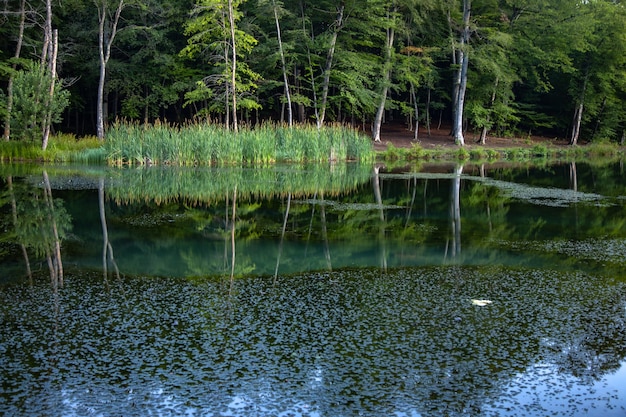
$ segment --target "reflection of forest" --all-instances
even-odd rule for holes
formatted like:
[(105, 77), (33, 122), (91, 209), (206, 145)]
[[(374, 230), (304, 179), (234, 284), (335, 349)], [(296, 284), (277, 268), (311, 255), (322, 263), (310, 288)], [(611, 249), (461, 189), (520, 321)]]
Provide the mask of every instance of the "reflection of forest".
[[(347, 267), (379, 266), (383, 268), (448, 263), (525, 265), (530, 251), (535, 265), (558, 265), (562, 269), (599, 268), (608, 275), (623, 276), (620, 260), (613, 256), (608, 262), (592, 259), (581, 267), (579, 257), (589, 257), (589, 251), (566, 249), (564, 243), (587, 242), (596, 246), (610, 236), (617, 251), (624, 243), (625, 230), (624, 199), (615, 198), (623, 175), (612, 166), (597, 167), (565, 165), (531, 170), (492, 167), (452, 166), (441, 173), (392, 173), (357, 165), (341, 164), (329, 170), (319, 166), (302, 169), (291, 167), (252, 169), (171, 169), (111, 170), (94, 178), (52, 176), (49, 192), (27, 186), (37, 181), (16, 182), (8, 175), (4, 194), (22, 209), (41, 213), (37, 216), (21, 216), (17, 219), (33, 219), (32, 226), (39, 228), (29, 236), (22, 224), (18, 244), (47, 258), (45, 246), (50, 244), (49, 255), (57, 254), (52, 221), (60, 223), (60, 236), (70, 255), (95, 253), (96, 241), (102, 257), (98, 268), (133, 274), (201, 276), (206, 275), (278, 275), (310, 270), (330, 270)], [(52, 188), (70, 188), (79, 184), (83, 190), (61, 192), (69, 207), (57, 198), (54, 206), (50, 206)], [(99, 213), (102, 234), (82, 217)], [(68, 215), (75, 217), (74, 234), (67, 240)], [(591, 188), (601, 178), (604, 195)], [(98, 190), (98, 202), (91, 201), (90, 187)], [(45, 239), (39, 239), (46, 223), (51, 231)], [(45, 205), (58, 217), (46, 217)], [(556, 181), (563, 189), (549, 186)]]

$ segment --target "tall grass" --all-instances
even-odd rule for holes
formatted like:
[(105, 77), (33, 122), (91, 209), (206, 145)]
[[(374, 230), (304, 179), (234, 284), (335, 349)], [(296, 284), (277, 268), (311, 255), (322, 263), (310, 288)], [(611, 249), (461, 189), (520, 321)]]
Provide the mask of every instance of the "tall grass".
[(371, 141), (354, 130), (343, 126), (329, 126), (318, 129), (309, 125), (301, 125), (291, 128), (281, 125), (268, 123), (252, 128), (244, 128), (237, 132), (209, 124), (192, 124), (176, 127), (160, 123), (149, 125), (118, 123), (109, 130), (105, 146), (107, 162), (114, 165), (132, 165), (155, 164), (184, 166), (193, 165), (264, 164), (279, 162), (318, 162), (338, 160), (373, 160), (375, 155)]
[(105, 160), (105, 150), (101, 142), (94, 137), (77, 138), (74, 134), (61, 134), (51, 136), (46, 151), (42, 150), (41, 144), (31, 141), (0, 141), (0, 160), (7, 162), (39, 161), (44, 162), (70, 162), (93, 163), (103, 163)]

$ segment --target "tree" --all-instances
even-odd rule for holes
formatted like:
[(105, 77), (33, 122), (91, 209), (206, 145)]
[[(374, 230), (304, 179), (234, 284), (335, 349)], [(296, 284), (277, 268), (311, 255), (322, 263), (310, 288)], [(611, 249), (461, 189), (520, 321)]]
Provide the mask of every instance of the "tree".
[(283, 76), (285, 94), (285, 98), (287, 103), (288, 119), (288, 125), (291, 126), (293, 125), (293, 121), (292, 108), (291, 97), (286, 64), (281, 32), (279, 16), (279, 6), (276, 1), (277, 0), (272, 0), (272, 4), (273, 14), (275, 19), (277, 36)]
[[(63, 88), (62, 84), (55, 82), (55, 78), (47, 67), (38, 63), (30, 63), (23, 69), (18, 71), (14, 77), (13, 94), (13, 108), (11, 114), (12, 137), (25, 140), (33, 140), (48, 127), (48, 133), (50, 124), (60, 122), (62, 113), (69, 103), (69, 92)], [(42, 146), (44, 150), (48, 142), (43, 141)]]
[(198, 84), (196, 89), (187, 96), (189, 104), (196, 101), (198, 97), (207, 98), (214, 96), (215, 91), (222, 91), (218, 97), (224, 104), (223, 109), (226, 115), (226, 126), (230, 126), (228, 114), (232, 115), (232, 126), (234, 130), (238, 131), (237, 110), (240, 106), (250, 108), (258, 106), (253, 100), (246, 100), (238, 105), (238, 95), (249, 92), (257, 87), (255, 81), (261, 76), (251, 70), (247, 63), (238, 61), (238, 55), (244, 56), (250, 53), (257, 42), (255, 38), (236, 26), (243, 16), (238, 7), (246, 0), (199, 0), (193, 10), (192, 17), (187, 23), (185, 31), (189, 35), (188, 44), (181, 53), (190, 58), (209, 53), (208, 61), (214, 63), (213, 68), (217, 71), (207, 76)]
[[(624, 117), (618, 117), (610, 122), (611, 107), (620, 102), (615, 99), (617, 94), (624, 92), (624, 80), (626, 68), (626, 13), (622, 4), (601, 0), (583, 4), (581, 7), (587, 29), (580, 34), (584, 37), (582, 47), (574, 52), (573, 59), (577, 70), (571, 76), (570, 93), (575, 102), (575, 106), (570, 141), (570, 145), (577, 145), (584, 121), (591, 125), (589, 129), (590, 138), (595, 135), (604, 121), (605, 123), (603, 136), (615, 138), (619, 132), (616, 131), (619, 123), (624, 121)], [(617, 105), (618, 114), (624, 107)]]
[(398, 7), (394, 0), (386, 11), (385, 43), (383, 49), (384, 59), (381, 85), (380, 100), (374, 120), (372, 131), (372, 137), (375, 142), (380, 142), (380, 133), (387, 96), (391, 79), (393, 65), (395, 33)]
[(98, 40), (99, 62), (99, 77), (97, 99), (97, 108), (96, 113), (97, 123), (96, 130), (99, 139), (104, 139), (106, 114), (104, 105), (105, 99), (105, 86), (107, 71), (107, 65), (111, 56), (111, 48), (118, 32), (118, 27), (121, 14), (126, 6), (125, 0), (119, 0), (111, 6), (107, 0), (94, 0), (98, 13)]
[(476, 8), (474, 15), (477, 25), (476, 30), (477, 34), (472, 50), (473, 55), (471, 72), (468, 76), (469, 89), (467, 103), (467, 115), (469, 120), (476, 128), (480, 129), (480, 143), (485, 145), (487, 133), (495, 126), (500, 134), (520, 119), (515, 115), (513, 86), (519, 80), (516, 69), (510, 61), (511, 48), (513, 44), (513, 35), (507, 32), (506, 19), (502, 19), (501, 10), (488, 3), (481, 8)]
[(463, 0), (463, 20), (459, 44), (456, 50), (457, 62), (458, 67), (456, 75), (454, 100), (453, 105), (453, 112), (454, 116), (453, 125), (453, 136), (456, 143), (463, 147), (465, 143), (463, 133), (463, 116), (467, 83), (469, 60), (470, 22), (471, 10), (471, 0)]

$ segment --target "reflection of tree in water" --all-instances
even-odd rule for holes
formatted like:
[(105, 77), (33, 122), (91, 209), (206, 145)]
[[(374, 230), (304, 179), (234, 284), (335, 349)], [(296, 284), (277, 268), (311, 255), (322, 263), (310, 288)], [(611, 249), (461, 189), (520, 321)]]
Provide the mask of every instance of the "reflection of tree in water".
[[(55, 287), (63, 285), (63, 267), (61, 253), (61, 243), (72, 228), (71, 219), (65, 208), (62, 200), (53, 198), (50, 182), (46, 171), (44, 170), (42, 176), (41, 188), (28, 187), (22, 184), (13, 185), (12, 177), (7, 179), (9, 196), (11, 203), (16, 242), (23, 248), (32, 251), (36, 257), (45, 259), (50, 273), (51, 282)], [(27, 265), (27, 272), (30, 276), (30, 263), (27, 251), (22, 252)]]
[[(561, 371), (570, 373), (587, 381), (599, 380), (603, 375), (618, 370), (626, 354), (626, 317), (623, 312), (626, 305), (626, 294), (617, 292), (609, 296), (609, 300), (599, 299), (585, 300), (580, 306), (582, 318), (578, 328), (571, 329), (569, 338), (555, 337), (549, 340), (549, 359), (558, 365)], [(604, 315), (611, 320), (597, 320)]]
[[(7, 176), (7, 191), (11, 206), (13, 228), (16, 229), (18, 224), (17, 211), (17, 204), (13, 187), (13, 180), (12, 176)], [(24, 243), (19, 241), (19, 245), (25, 262), (26, 269), (26, 273), (30, 283), (32, 284), (32, 272), (28, 252)]]

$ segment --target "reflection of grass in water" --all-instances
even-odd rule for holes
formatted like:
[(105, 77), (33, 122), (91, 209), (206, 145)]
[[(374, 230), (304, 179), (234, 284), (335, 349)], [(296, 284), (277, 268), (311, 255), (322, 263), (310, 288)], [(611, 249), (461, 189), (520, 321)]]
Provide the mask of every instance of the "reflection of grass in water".
[(153, 201), (160, 203), (176, 200), (183, 200), (193, 204), (222, 201), (237, 187), (238, 199), (267, 198), (287, 195), (290, 191), (293, 196), (312, 196), (322, 191), (328, 196), (352, 190), (367, 182), (371, 175), (371, 167), (366, 164), (338, 163), (330, 166), (323, 164), (301, 167), (297, 166), (244, 168), (157, 168), (113, 171), (111, 185), (107, 187), (107, 195), (117, 201), (125, 203), (144, 201)]

